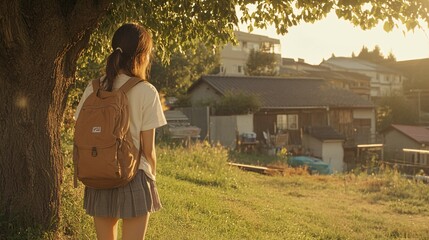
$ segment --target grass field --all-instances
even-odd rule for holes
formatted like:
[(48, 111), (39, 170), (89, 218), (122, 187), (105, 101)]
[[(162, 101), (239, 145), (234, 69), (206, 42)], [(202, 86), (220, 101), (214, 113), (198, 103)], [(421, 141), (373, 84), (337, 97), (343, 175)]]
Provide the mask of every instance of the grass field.
[[(151, 216), (147, 239), (300, 239), (429, 239), (429, 185), (404, 179), (394, 171), (386, 170), (381, 175), (352, 174), (327, 176), (311, 176), (302, 171), (289, 171), (286, 176), (269, 176), (246, 172), (226, 165), (227, 161), (245, 159), (246, 155), (229, 154), (225, 149), (201, 144), (188, 149), (163, 146), (158, 149), (158, 178), (157, 183), (164, 209)], [(66, 176), (63, 188), (63, 225), (64, 238), (75, 239), (95, 239), (91, 221), (83, 212), (81, 208), (82, 189), (72, 189), (70, 172), (66, 169)], [(275, 160), (269, 159), (270, 164)]]
[(163, 211), (153, 214), (148, 234), (148, 239), (429, 239), (429, 228), (427, 222), (429, 218), (429, 190), (427, 185), (409, 181), (390, 171), (378, 176), (356, 175), (314, 176), (304, 175), (276, 176), (267, 176), (246, 172), (225, 166), (228, 156), (225, 150), (199, 146), (192, 150), (163, 148), (158, 151), (160, 175), (159, 173), (158, 185), (164, 206)]

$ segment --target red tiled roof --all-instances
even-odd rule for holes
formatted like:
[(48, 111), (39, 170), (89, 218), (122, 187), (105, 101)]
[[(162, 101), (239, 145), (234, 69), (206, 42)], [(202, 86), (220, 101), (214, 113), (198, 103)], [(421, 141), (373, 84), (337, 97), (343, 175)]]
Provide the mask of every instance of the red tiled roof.
[(429, 144), (429, 127), (419, 126), (414, 126), (402, 125), (392, 124), (391, 127), (397, 130), (419, 143), (424, 144)]

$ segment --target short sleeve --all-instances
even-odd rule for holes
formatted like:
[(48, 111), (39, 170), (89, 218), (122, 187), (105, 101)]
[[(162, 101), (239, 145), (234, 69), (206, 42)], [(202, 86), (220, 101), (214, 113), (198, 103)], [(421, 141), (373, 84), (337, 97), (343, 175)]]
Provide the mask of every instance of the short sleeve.
[(77, 120), (78, 117), (81, 110), (82, 106), (84, 102), (91, 93), (93, 92), (92, 81), (91, 81), (86, 88), (76, 109), (76, 111), (74, 115), (74, 119)]
[(162, 106), (158, 92), (155, 87), (150, 84), (146, 83), (149, 86), (148, 90), (144, 96), (143, 99), (142, 119), (142, 123), (140, 127), (140, 131), (144, 131), (160, 127), (167, 124), (162, 107)]

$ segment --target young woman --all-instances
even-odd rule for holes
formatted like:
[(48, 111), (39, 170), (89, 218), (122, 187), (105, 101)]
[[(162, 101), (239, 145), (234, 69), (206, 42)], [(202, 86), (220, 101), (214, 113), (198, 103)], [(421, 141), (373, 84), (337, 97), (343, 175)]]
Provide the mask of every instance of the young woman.
[[(123, 220), (122, 238), (127, 240), (144, 239), (148, 223), (149, 213), (160, 209), (161, 205), (155, 184), (156, 174), (155, 129), (166, 124), (158, 93), (154, 86), (145, 81), (136, 85), (128, 91), (127, 95), (129, 103), (130, 119), (130, 130), (135, 146), (139, 146), (143, 149), (138, 172), (132, 181), (122, 187), (111, 189), (94, 189), (86, 187), (84, 197), (84, 207), (89, 215), (93, 216), (98, 240), (104, 240), (117, 239), (117, 226), (119, 218)], [(119, 88), (132, 77), (136, 77), (146, 80), (150, 63), (150, 58), (153, 44), (151, 36), (145, 28), (136, 24), (125, 24), (115, 31), (112, 41), (113, 52), (108, 57), (105, 76), (101, 78), (101, 86), (108, 91), (114, 91)], [(76, 112), (76, 120), (86, 98), (94, 91), (91, 82), (84, 92)]]

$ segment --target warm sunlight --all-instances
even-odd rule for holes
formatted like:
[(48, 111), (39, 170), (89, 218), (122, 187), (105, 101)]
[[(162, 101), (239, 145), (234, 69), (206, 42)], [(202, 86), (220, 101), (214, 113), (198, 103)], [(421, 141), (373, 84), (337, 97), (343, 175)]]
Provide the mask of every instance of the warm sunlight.
[[(314, 64), (318, 64), (324, 59), (329, 59), (333, 53), (336, 56), (345, 56), (350, 57), (352, 53), (358, 54), (364, 45), (371, 51), (375, 45), (380, 46), (382, 52), (386, 57), (391, 51), (398, 61), (405, 60), (425, 58), (429, 58), (429, 28), (422, 29), (406, 32), (404, 25), (394, 29), (390, 32), (384, 32), (382, 23), (370, 30), (365, 31), (344, 20), (339, 20), (335, 14), (331, 13), (324, 19), (313, 24), (303, 23), (289, 29), (289, 33), (284, 36), (276, 34), (274, 27), (264, 30), (256, 29), (251, 33), (265, 35), (274, 38), (281, 39), (282, 57), (287, 58), (303, 58), (307, 63)], [(247, 32), (247, 25), (240, 25), (240, 30)]]
[(28, 105), (28, 101), (27, 97), (23, 96), (19, 96), (19, 98), (18, 96), (15, 102), (16, 106), (22, 109), (26, 108)]

